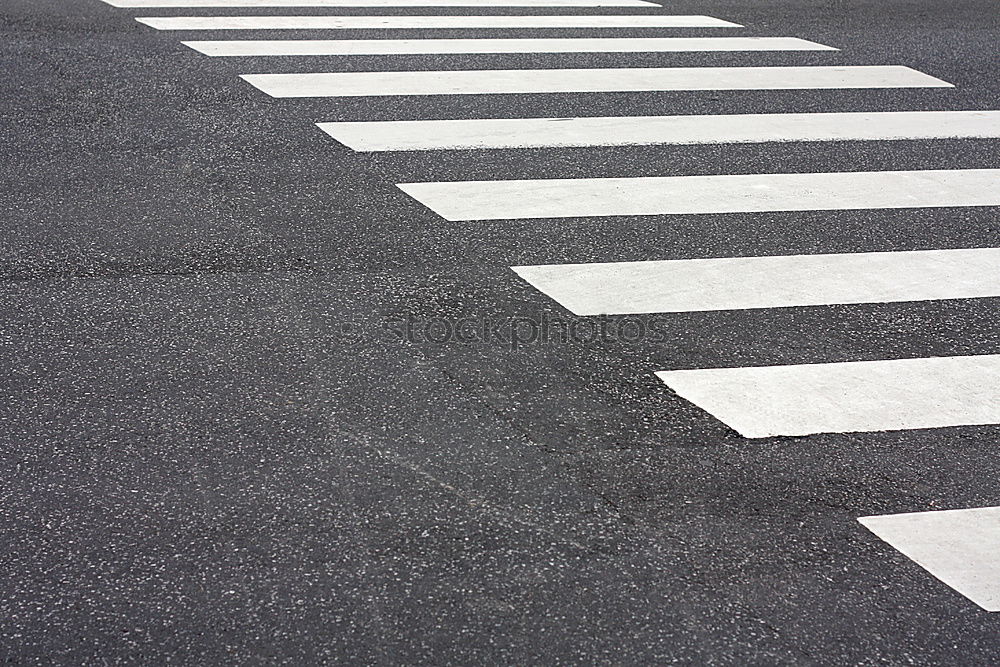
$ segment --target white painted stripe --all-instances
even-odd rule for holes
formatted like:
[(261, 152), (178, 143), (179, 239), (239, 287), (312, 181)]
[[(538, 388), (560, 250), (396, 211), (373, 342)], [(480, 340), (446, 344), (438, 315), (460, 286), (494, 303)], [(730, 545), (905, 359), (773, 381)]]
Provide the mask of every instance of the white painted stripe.
[(742, 26), (706, 16), (636, 15), (510, 16), (467, 16), (275, 16), (139, 17), (137, 21), (159, 30), (277, 30), (396, 29), (504, 29), (553, 28), (734, 28)]
[(1000, 297), (1000, 248), (727, 258), (608, 263), (543, 265), (511, 267), (518, 275), (576, 315), (627, 314), (723, 310), (992, 297)]
[(273, 97), (318, 97), (483, 94), (554, 93), (652, 91), (818, 89), (867, 88), (950, 87), (951, 84), (903, 66), (812, 66), (808, 67), (726, 67), (478, 70), (258, 74), (242, 75), (243, 79)]
[(487, 149), (675, 144), (742, 143), (806, 141), (932, 139), (955, 138), (1000, 138), (1000, 111), (912, 111), (864, 113), (814, 113), (556, 118), (437, 120), (317, 123), (319, 128), (341, 143), (357, 151), (400, 151), (458, 149)]
[(451, 54), (589, 53), (698, 52), (743, 51), (836, 51), (836, 49), (797, 38), (768, 37), (704, 38), (567, 38), (545, 39), (469, 39), (281, 40), (195, 41), (185, 41), (184, 44), (207, 56), (322, 56)]
[(915, 562), (935, 577), (987, 611), (994, 612), (1000, 611), (1000, 507), (978, 508), (863, 517), (858, 520), (874, 534)]
[(274, 8), (283, 7), (655, 7), (659, 8), (658, 4), (644, 0), (102, 0), (113, 7), (126, 8), (231, 8), (264, 7)]
[(450, 221), (638, 215), (681, 214), (943, 207), (1000, 206), (1000, 169), (950, 170), (732, 175), (587, 179), (557, 179), (418, 183), (398, 184), (402, 190)]
[(708, 412), (747, 438), (850, 432), (881, 431), (1000, 423), (1000, 355), (984, 355), (779, 366), (661, 371), (656, 375), (679, 395)]

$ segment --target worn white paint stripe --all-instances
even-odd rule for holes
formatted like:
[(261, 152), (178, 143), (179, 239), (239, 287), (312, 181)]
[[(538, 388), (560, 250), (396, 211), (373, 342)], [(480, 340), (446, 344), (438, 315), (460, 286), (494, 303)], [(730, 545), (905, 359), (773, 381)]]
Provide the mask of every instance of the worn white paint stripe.
[(563, 93), (645, 91), (744, 90), (941, 87), (952, 85), (904, 66), (810, 66), (806, 67), (717, 67), (483, 70), (256, 74), (242, 75), (243, 79), (273, 97), (326, 97), (471, 94)]
[(951, 138), (1000, 138), (1000, 111), (909, 111), (904, 112), (846, 113), (814, 113), (609, 117), (390, 121), (318, 123), (318, 127), (338, 141), (357, 151), (403, 151), (457, 149), (487, 149), (675, 144), (741, 143), (808, 141), (936, 139)]
[(990, 613), (1000, 611), (1000, 507), (977, 508), (862, 517), (858, 520), (873, 533), (916, 563), (938, 579)]
[(724, 310), (993, 297), (1000, 297), (1000, 248), (753, 257), (580, 264), (565, 264), (511, 267), (518, 275), (576, 315), (627, 314)]
[(711, 52), (734, 51), (833, 51), (837, 49), (796, 38), (772, 37), (710, 37), (706, 38), (567, 38), (545, 39), (464, 39), (284, 40), (185, 41), (184, 44), (207, 56), (343, 56), (368, 55), (565, 53)]
[(881, 431), (1000, 423), (1000, 355), (984, 355), (779, 366), (660, 371), (657, 376), (679, 395), (710, 413), (745, 437), (795, 436), (822, 433)]
[(449, 221), (479, 220), (675, 214), (704, 214), (788, 211), (982, 206), (1000, 206), (1000, 169), (729, 175), (590, 179), (556, 179), (417, 183), (399, 184), (401, 189)]
[(558, 28), (735, 28), (740, 25), (705, 16), (685, 15), (547, 15), (539, 16), (472, 15), (468, 16), (256, 16), (160, 17), (139, 17), (137, 21), (159, 30), (280, 30), (395, 29), (513, 29)]
[(659, 7), (658, 4), (644, 0), (102, 0), (113, 7), (128, 8), (245, 8), (253, 7), (272, 8), (305, 7)]

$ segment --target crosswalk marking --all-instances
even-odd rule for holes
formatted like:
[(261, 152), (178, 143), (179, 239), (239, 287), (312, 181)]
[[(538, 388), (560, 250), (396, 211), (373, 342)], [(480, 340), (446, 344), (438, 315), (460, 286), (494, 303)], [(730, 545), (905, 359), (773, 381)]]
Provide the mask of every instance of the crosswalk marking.
[(953, 87), (948, 83), (904, 66), (809, 66), (805, 67), (724, 67), (646, 68), (480, 70), (253, 74), (241, 77), (272, 97), (330, 97), (473, 94), (559, 93), (645, 91), (746, 90), (934, 87)]
[[(577, 315), (632, 314), (1000, 297), (1000, 247), (946, 250), (669, 260), (511, 267), (521, 277)], [(971, 206), (1000, 206), (1000, 169), (562, 179), (398, 184), (400, 188), (449, 220)], [(748, 438), (1000, 424), (1000, 354), (759, 367), (665, 370), (656, 374), (668, 387)], [(935, 112), (820, 113), (564, 118), (508, 118), (317, 123), (331, 137), (358, 151), (386, 151), (813, 141), (1000, 138), (1000, 111), (939, 111)], [(952, 87), (939, 79), (900, 66), (814, 67), (651, 68), (256, 74), (241, 77), (273, 97), (583, 93), (592, 92)], [(630, 38), (188, 41), (183, 43), (207, 56), (318, 56), (509, 53), (638, 53), (692, 51), (833, 51), (837, 49), (795, 38), (769, 37)], [(1000, 611), (1000, 506), (975, 509), (861, 517), (864, 526), (948, 585), (989, 611)], [(304, 30), (606, 28), (742, 28), (709, 16), (301, 16), (141, 17), (135, 20), (158, 30)], [(204, 8), (275, 7), (658, 7), (648, 0), (103, 0), (114, 7)]]
[(137, 17), (137, 21), (158, 30), (270, 30), (405, 29), (497, 29), (594, 28), (618, 29), (625, 28), (740, 28), (737, 24), (706, 16), (686, 15), (572, 15), (508, 16), (504, 15), (416, 16), (219, 16), (197, 17)]
[(656, 375), (677, 394), (710, 413), (745, 437), (799, 436), (812, 434), (896, 430), (1000, 423), (1000, 402), (997, 398), (997, 386), (1000, 379), (1000, 355), (980, 355), (778, 366), (661, 371)]
[[(512, 267), (526, 280), (579, 315), (673, 312), (1000, 297), (1000, 248), (902, 252), (749, 257)], [(672, 176), (653, 177), (402, 183), (398, 187), (450, 221), (471, 220), (933, 207), (1000, 206), (1000, 169)], [(1000, 355), (751, 368), (702, 369), (657, 373), (665, 383), (749, 437), (999, 423), (1000, 401), (992, 400)], [(564, 118), (508, 118), (318, 123), (322, 131), (356, 150), (374, 151), (804, 141), (1000, 138), (1000, 111), (941, 111)], [(243, 80), (277, 98), (742, 90), (949, 88), (951, 84), (906, 66), (714, 67), (331, 72), (245, 74)], [(183, 43), (202, 54), (221, 57), (728, 51), (833, 51), (837, 49), (794, 37), (656, 37), (325, 40), (196, 40)], [(461, 16), (203, 16), (138, 17), (138, 21), (160, 30), (345, 30), (481, 28), (739, 28), (738, 24), (703, 16)], [(657, 6), (644, 0), (105, 0), (118, 7), (546, 7)]]
[(1000, 248), (726, 258), (580, 264), (565, 264), (511, 267), (523, 279), (576, 315), (659, 313), (951, 299), (1000, 297)]
[(688, 176), (625, 178), (600, 178), (404, 183), (398, 187), (449, 221), (639, 215), (659, 215), (902, 208), (1000, 206), (1000, 169), (946, 170)]
[(717, 143), (968, 138), (1000, 138), (1000, 111), (910, 111), (906, 112), (802, 113), (766, 114), (553, 118), (383, 121), (367, 122), (329, 122), (317, 124), (322, 130), (341, 143), (357, 151), (403, 151), (457, 149), (484, 149)]
[(658, 4), (644, 0), (102, 0), (111, 6), (121, 8), (243, 8), (256, 7), (263, 8), (294, 7), (493, 7), (636, 7), (661, 8)]
[(978, 508), (862, 517), (858, 520), (874, 534), (944, 583), (989, 612), (1000, 612), (1000, 507)]
[(720, 51), (833, 51), (837, 49), (796, 38), (719, 37), (697, 38), (566, 38), (544, 39), (468, 39), (280, 40), (186, 41), (182, 43), (207, 56), (327, 56), (426, 54), (468, 54), (577, 53), (705, 52)]

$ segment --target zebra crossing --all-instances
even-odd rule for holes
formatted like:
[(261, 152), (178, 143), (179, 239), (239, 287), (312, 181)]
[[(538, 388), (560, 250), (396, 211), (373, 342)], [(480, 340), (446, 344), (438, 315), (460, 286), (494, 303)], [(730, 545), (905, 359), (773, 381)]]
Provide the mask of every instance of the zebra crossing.
[(991, 400), (996, 390), (996, 378), (1000, 373), (1000, 355), (845, 362), (783, 366), (699, 369), (658, 372), (658, 376), (679, 395), (708, 410), (746, 437), (757, 438), (784, 435), (797, 436), (833, 432), (843, 433), (990, 424), (1000, 422), (1000, 401)]
[(873, 141), (962, 138), (1000, 138), (1000, 111), (906, 111), (902, 112), (805, 113), (663, 116), (629, 116), (627, 125), (618, 117), (375, 121), (363, 122), (319, 122), (317, 126), (340, 143), (358, 152), (470, 149), (498, 149), (685, 144), (745, 143), (863, 140)]
[(680, 15), (641, 16), (621, 15), (578, 15), (574, 16), (554, 15), (522, 16), (496, 15), (458, 15), (454, 16), (283, 16), (169, 17), (138, 17), (136, 21), (158, 30), (292, 30), (427, 29), (507, 29), (624, 28), (740, 28), (740, 25), (706, 16)]
[(275, 98), (309, 97), (403, 96), (627, 92), (841, 89), (952, 87), (947, 83), (904, 66), (866, 66), (844, 67), (811, 66), (807, 67), (725, 67), (560, 69), (530, 70), (467, 70), (254, 74), (240, 77), (263, 92)]
[(996, 248), (812, 255), (745, 257), (512, 267), (519, 276), (578, 316), (690, 312), (861, 303), (876, 303), (993, 297), (1000, 297), (1000, 249)]
[(749, 51), (827, 51), (836, 49), (796, 38), (743, 38), (737, 37), (669, 38), (565, 38), (543, 39), (465, 39), (351, 40), (265, 40), (243, 41), (186, 41), (181, 43), (203, 54), (214, 57), (253, 56), (320, 56), (454, 54), (579, 53), (643, 53)]
[(973, 206), (1000, 206), (1000, 169), (964, 170), (727, 175), (581, 179), (563, 179), (406, 183), (398, 187), (449, 221), (510, 219), (730, 213)]
[(378, 7), (522, 7), (531, 8), (554, 7), (558, 8), (621, 7), (648, 7), (659, 8), (657, 4), (643, 0), (102, 0), (110, 5), (119, 8), (284, 8), (294, 7), (355, 8)]
[(985, 610), (992, 612), (1000, 612), (1000, 507), (981, 508), (863, 517), (858, 520), (873, 533), (919, 564), (934, 576), (961, 593)]
[[(661, 260), (511, 267), (519, 277), (577, 316), (689, 312), (1000, 297), (1000, 249), (987, 247), (868, 253)], [(687, 175), (631, 178), (566, 178), (398, 183), (399, 189), (446, 220), (460, 222), (594, 217), (1000, 206), (1000, 169), (940, 169), (932, 170)], [(747, 438), (1000, 424), (1000, 354), (728, 368), (651, 369), (666, 387)], [(1000, 138), (1000, 110), (806, 112), (636, 117), (403, 119), (372, 122), (316, 122), (322, 132), (355, 151), (373, 152), (789, 142), (871, 141)], [(903, 65), (847, 65), (475, 70), (256, 73), (241, 75), (244, 81), (273, 98), (717, 91), (948, 89), (953, 84)], [(790, 36), (745, 37), (728, 35), (703, 37), (403, 39), (186, 40), (183, 44), (210, 57), (326, 56), (438, 54), (746, 52), (838, 52), (837, 48)], [(1000, 549), (1000, 507), (860, 518), (866, 528), (986, 610), (1000, 611)], [(623, 28), (697, 28), (733, 30), (743, 27), (722, 18), (660, 14), (505, 16), (391, 15), (379, 16), (138, 16), (138, 22), (160, 31)], [(644, 0), (103, 0), (119, 8), (459, 8), (661, 8)]]

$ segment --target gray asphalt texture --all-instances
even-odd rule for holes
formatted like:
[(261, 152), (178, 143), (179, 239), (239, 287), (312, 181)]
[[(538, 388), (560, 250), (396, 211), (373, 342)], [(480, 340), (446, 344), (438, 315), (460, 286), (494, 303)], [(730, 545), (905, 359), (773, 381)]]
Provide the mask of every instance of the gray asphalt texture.
[[(1000, 108), (1000, 14), (993, 0), (673, 0), (666, 9), (482, 10), (487, 13), (701, 13), (747, 25), (745, 31), (671, 30), (669, 35), (795, 36), (842, 48), (839, 53), (599, 54), (211, 59), (180, 45), (180, 39), (307, 38), (313, 32), (160, 33), (132, 21), (133, 15), (387, 13), (392, 10), (119, 10), (94, 0), (6, 0), (0, 10), (0, 216), (0, 356), (4, 376), (0, 423), (0, 659), (10, 664), (998, 664), (1000, 623), (860, 527), (857, 516), (1000, 504), (1000, 428), (994, 426), (747, 440), (662, 386), (654, 370), (1000, 353), (1000, 298), (609, 318), (608, 327), (652, 325), (663, 335), (512, 344), (503, 331), (486, 341), (434, 343), (420, 327), (465, 317), (488, 325), (539, 318), (575, 319), (508, 270), (517, 264), (1000, 246), (1000, 222), (994, 208), (447, 222), (394, 188), (398, 181), (1000, 167), (996, 140), (354, 154), (314, 128), (318, 120)], [(235, 77), (254, 72), (408, 69), (901, 63), (956, 84), (956, 89), (529, 95), (273, 100)], [(652, 36), (657, 30), (339, 31), (337, 37)], [(477, 10), (406, 9), (406, 13), (472, 13)]]

